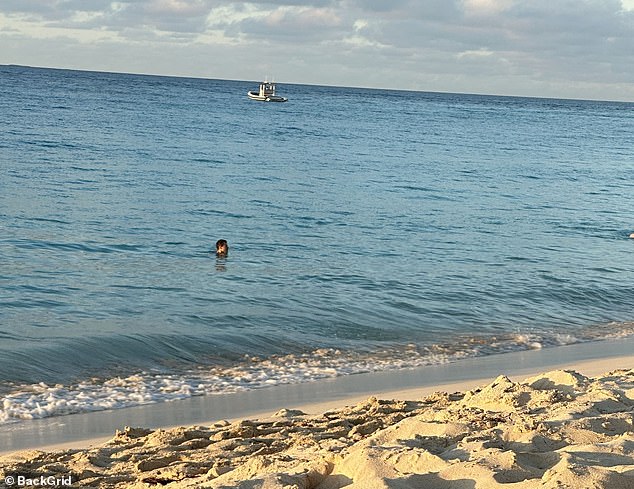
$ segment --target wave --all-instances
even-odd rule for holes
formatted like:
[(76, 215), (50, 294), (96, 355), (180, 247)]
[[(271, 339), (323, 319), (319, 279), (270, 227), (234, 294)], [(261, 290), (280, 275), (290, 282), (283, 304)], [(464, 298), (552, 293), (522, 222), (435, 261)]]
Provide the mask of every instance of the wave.
[(348, 351), (332, 348), (321, 348), (309, 352), (265, 357), (246, 355), (229, 365), (209, 365), (175, 371), (145, 371), (125, 376), (114, 376), (110, 378), (92, 378), (70, 384), (9, 384), (5, 386), (0, 411), (0, 424), (13, 423), (25, 420), (129, 407), (189, 398), (194, 396), (215, 395), (265, 388), (279, 385), (311, 382), (340, 376), (444, 364), (465, 358), (560, 346), (606, 339), (622, 338), (634, 335), (634, 323), (611, 323), (606, 325), (590, 328), (575, 335), (555, 332), (548, 334), (520, 333), (480, 336), (459, 336), (449, 342), (427, 345), (405, 344), (369, 351)]

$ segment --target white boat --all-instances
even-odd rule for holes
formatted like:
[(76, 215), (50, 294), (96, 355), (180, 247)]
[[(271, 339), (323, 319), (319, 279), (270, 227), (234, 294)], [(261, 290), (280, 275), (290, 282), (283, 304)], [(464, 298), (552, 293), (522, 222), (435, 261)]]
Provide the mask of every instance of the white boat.
[(247, 94), (250, 99), (259, 101), (272, 102), (286, 102), (288, 99), (285, 97), (279, 96), (275, 94), (275, 84), (272, 82), (265, 81), (259, 84), (259, 91), (248, 91)]

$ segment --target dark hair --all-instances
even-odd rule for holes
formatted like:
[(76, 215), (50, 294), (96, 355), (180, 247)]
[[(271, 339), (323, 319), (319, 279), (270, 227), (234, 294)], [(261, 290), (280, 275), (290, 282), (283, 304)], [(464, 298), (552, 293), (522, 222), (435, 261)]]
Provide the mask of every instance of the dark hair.
[(225, 253), (228, 252), (229, 247), (227, 242), (225, 239), (221, 239), (216, 242), (216, 251), (217, 253), (220, 247), (225, 247), (226, 250)]

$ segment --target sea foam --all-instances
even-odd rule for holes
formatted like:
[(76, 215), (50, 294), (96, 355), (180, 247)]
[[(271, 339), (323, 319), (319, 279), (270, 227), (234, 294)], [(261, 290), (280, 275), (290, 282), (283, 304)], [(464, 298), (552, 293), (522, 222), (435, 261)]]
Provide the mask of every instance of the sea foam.
[[(194, 396), (217, 395), (284, 385), (311, 382), (345, 375), (403, 369), (453, 362), (463, 358), (566, 345), (590, 341), (595, 338), (590, 334), (583, 337), (553, 334), (548, 336), (523, 333), (485, 337), (464, 337), (450, 343), (427, 346), (412, 344), (366, 352), (354, 352), (325, 348), (301, 354), (280, 355), (263, 358), (246, 355), (242, 360), (229, 367), (209, 366), (175, 372), (141, 372), (128, 376), (120, 376), (104, 379), (95, 378), (68, 385), (52, 385), (44, 383), (11, 386), (0, 404), (0, 424), (78, 413), (115, 409), (190, 398)], [(632, 325), (602, 335), (603, 339), (624, 337), (634, 333)]]

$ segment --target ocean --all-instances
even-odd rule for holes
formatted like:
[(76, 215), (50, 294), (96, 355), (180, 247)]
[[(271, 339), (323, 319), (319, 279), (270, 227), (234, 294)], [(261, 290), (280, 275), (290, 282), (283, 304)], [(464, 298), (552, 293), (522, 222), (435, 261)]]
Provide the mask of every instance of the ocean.
[[(634, 230), (634, 103), (508, 97), (280, 84), (277, 93), (289, 98), (288, 103), (260, 103), (246, 98), (259, 82), (197, 79), (0, 66), (0, 423), (254, 389), (361, 373), (446, 363), (466, 358), (634, 335), (634, 239), (627, 238)], [(229, 240), (229, 256), (218, 259), (212, 250), (218, 238)]]

